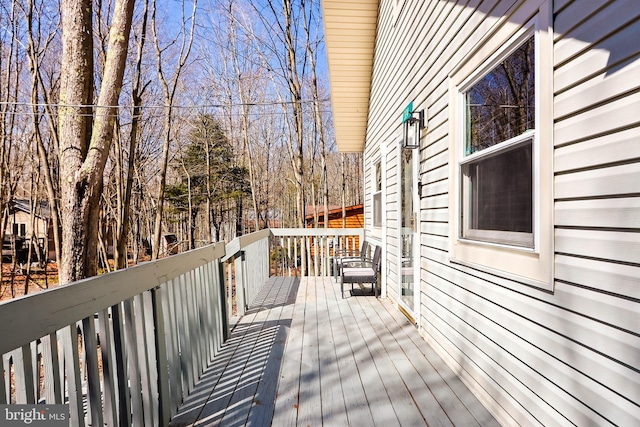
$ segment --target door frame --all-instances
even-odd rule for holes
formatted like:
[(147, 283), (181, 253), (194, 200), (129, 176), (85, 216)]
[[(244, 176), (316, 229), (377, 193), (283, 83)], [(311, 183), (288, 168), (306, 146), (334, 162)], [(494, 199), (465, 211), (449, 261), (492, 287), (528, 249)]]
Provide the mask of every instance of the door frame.
[[(418, 193), (419, 179), (419, 149), (403, 149), (399, 143), (398, 150), (398, 183), (399, 194), (398, 201), (398, 222), (397, 235), (398, 241), (396, 257), (397, 261), (397, 276), (398, 290), (397, 295), (398, 307), (418, 328), (420, 324), (420, 229), (420, 198)], [(412, 158), (411, 196), (412, 202), (413, 230), (411, 234), (413, 267), (413, 284), (414, 288), (413, 303), (413, 309), (406, 304), (402, 298), (402, 260), (403, 256), (402, 251), (403, 218), (402, 199), (404, 196), (403, 180), (404, 174), (403, 163), (403, 150), (410, 150)]]

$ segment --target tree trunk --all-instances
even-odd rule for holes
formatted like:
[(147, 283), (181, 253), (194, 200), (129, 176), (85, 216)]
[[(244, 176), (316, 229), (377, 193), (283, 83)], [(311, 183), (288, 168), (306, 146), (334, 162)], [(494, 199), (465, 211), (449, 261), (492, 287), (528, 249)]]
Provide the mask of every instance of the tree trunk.
[(62, 21), (62, 51), (59, 121), (62, 232), (62, 251), (59, 269), (59, 282), (64, 284), (97, 274), (97, 246), (100, 208), (99, 206), (103, 183), (103, 174), (113, 135), (113, 118), (117, 113), (117, 105), (122, 83), (133, 11), (134, 0), (116, 0), (109, 39), (109, 47), (107, 55), (95, 119), (92, 122), (93, 60), (92, 19), (92, 0), (63, 0), (61, 5)]

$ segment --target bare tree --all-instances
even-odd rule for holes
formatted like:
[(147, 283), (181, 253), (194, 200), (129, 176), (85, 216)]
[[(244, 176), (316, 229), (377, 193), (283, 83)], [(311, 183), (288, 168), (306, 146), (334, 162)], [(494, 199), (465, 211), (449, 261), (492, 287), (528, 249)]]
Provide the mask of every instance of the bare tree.
[[(138, 137), (139, 137), (143, 95), (149, 82), (143, 84), (142, 79), (143, 72), (142, 63), (147, 31), (148, 7), (148, 0), (143, 0), (142, 21), (140, 25), (140, 33), (137, 38), (137, 48), (131, 93), (132, 110), (131, 115), (131, 122), (129, 130), (129, 140), (128, 157), (126, 163), (121, 156), (124, 151), (121, 147), (115, 150), (118, 173), (116, 173), (117, 204), (115, 237), (116, 241), (114, 255), (116, 268), (121, 269), (126, 267), (127, 261), (127, 243), (130, 227), (130, 210), (134, 176)], [(120, 144), (120, 138), (116, 138), (116, 143)]]
[(320, 147), (320, 165), (321, 173), (320, 182), (325, 222), (324, 223), (325, 228), (329, 227), (328, 217), (329, 195), (327, 171), (327, 151), (321, 106), (321, 102), (319, 96), (319, 87), (317, 78), (316, 67), (317, 44), (320, 40), (314, 40), (310, 27), (315, 21), (315, 15), (316, 7), (313, 0), (310, 0), (309, 5), (308, 19), (304, 0), (301, 2), (301, 6), (304, 18), (303, 22), (306, 36), (306, 42), (305, 44), (307, 56), (310, 64), (311, 80), (311, 93), (313, 102), (314, 130), (314, 135), (317, 135)]
[(257, 231), (261, 228), (260, 219), (260, 214), (257, 189), (258, 185), (256, 177), (253, 150), (253, 145), (249, 139), (250, 113), (250, 95), (253, 88), (250, 86), (256, 84), (256, 72), (250, 61), (240, 61), (240, 54), (245, 53), (244, 58), (248, 58), (247, 52), (239, 52), (240, 49), (233, 8), (233, 1), (229, 2), (230, 32), (230, 47), (232, 62), (233, 77), (235, 76), (238, 95), (242, 112), (241, 117), (241, 125), (243, 145), (247, 160), (251, 190), (251, 196), (255, 218), (255, 226)]
[[(55, 252), (58, 262), (61, 251), (60, 222), (58, 200), (53, 169), (44, 140), (40, 124), (42, 115), (38, 108), (41, 87), (45, 93), (40, 59), (51, 46), (58, 28), (58, 24), (52, 25), (50, 21), (45, 25), (38, 9), (36, 9), (34, 0), (28, 0), (27, 4), (23, 6), (27, 30), (27, 54), (31, 79), (31, 108), (33, 124), (33, 137), (36, 144), (39, 162), (41, 163), (51, 218)], [(44, 113), (48, 112), (47, 117), (50, 124), (51, 136), (57, 147), (57, 135), (54, 118), (49, 107)], [(49, 34), (40, 33), (44, 28), (49, 28)], [(36, 28), (34, 31), (34, 23)]]
[[(158, 77), (161, 84), (165, 103), (163, 134), (163, 145), (162, 156), (159, 174), (159, 185), (156, 202), (156, 210), (152, 251), (152, 259), (157, 259), (159, 255), (162, 227), (164, 195), (167, 177), (167, 169), (172, 135), (173, 115), (173, 105), (180, 76), (186, 65), (193, 43), (195, 31), (197, 0), (194, 0), (191, 14), (189, 18), (184, 16), (185, 4), (183, 0), (183, 9), (182, 25), (177, 38), (162, 48), (158, 28), (156, 1), (152, 0), (152, 6), (151, 23), (155, 46)], [(177, 58), (173, 58), (174, 66), (170, 75), (164, 63), (164, 53), (179, 39), (180, 46)], [(189, 24), (189, 29), (185, 28)]]
[[(23, 59), (20, 55), (18, 34), (20, 27), (20, 21), (18, 15), (18, 3), (14, 0), (9, 5), (3, 4), (3, 10), (0, 14), (1, 24), (9, 30), (0, 37), (0, 74), (3, 78), (0, 85), (0, 210), (2, 217), (1, 224), (4, 244), (4, 231), (8, 223), (9, 210), (20, 180), (26, 154), (26, 147), (17, 147), (16, 145), (20, 140), (24, 140), (17, 118), (18, 114), (18, 98), (20, 91), (19, 84)], [(17, 257), (15, 239), (12, 238), (12, 262), (10, 287), (12, 296), (16, 295), (14, 278), (16, 270)]]
[(97, 239), (99, 223), (100, 197), (103, 181), (103, 174), (113, 135), (114, 123), (124, 71), (133, 12), (134, 0), (116, 0), (110, 32), (108, 50), (96, 110), (95, 119), (92, 110), (93, 77), (92, 0), (63, 0), (61, 5), (62, 19), (62, 40), (63, 50), (61, 66), (61, 82), (59, 115), (62, 231), (62, 248), (59, 275), (60, 283), (65, 284), (97, 273)]
[[(8, 189), (9, 179), (9, 159), (11, 155), (12, 145), (12, 141), (10, 133), (10, 125), (9, 121), (12, 116), (10, 108), (12, 80), (15, 72), (14, 63), (14, 51), (17, 40), (12, 36), (14, 27), (15, 17), (14, 11), (15, 7), (15, 0), (9, 6), (8, 11), (3, 4), (3, 13), (0, 13), (0, 23), (5, 27), (12, 28), (7, 37), (0, 34), (0, 76), (2, 76), (0, 87), (0, 212), (1, 218), (0, 225), (3, 237), (3, 247), (4, 245), (4, 232), (8, 221), (9, 193)], [(2, 257), (0, 257), (0, 269), (2, 266)]]

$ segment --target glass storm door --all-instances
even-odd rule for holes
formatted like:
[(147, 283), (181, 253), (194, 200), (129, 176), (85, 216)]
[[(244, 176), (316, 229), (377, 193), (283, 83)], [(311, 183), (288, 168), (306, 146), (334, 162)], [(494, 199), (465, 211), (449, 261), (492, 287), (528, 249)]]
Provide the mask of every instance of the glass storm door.
[(415, 149), (401, 149), (401, 217), (399, 261), (400, 267), (400, 294), (399, 299), (401, 306), (414, 321), (414, 324), (417, 317), (416, 312), (417, 303), (419, 296), (417, 274), (418, 257), (416, 255), (418, 247), (417, 220), (416, 208), (418, 204), (416, 188), (417, 184), (417, 157)]

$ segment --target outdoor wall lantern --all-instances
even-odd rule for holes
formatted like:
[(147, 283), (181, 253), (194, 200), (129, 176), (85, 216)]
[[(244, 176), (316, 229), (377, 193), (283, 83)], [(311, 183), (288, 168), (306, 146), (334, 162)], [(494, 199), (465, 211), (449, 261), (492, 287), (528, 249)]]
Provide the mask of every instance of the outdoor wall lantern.
[(424, 110), (413, 111), (413, 103), (411, 102), (403, 112), (403, 137), (402, 146), (403, 148), (412, 149), (419, 148), (421, 131), (424, 127)]

